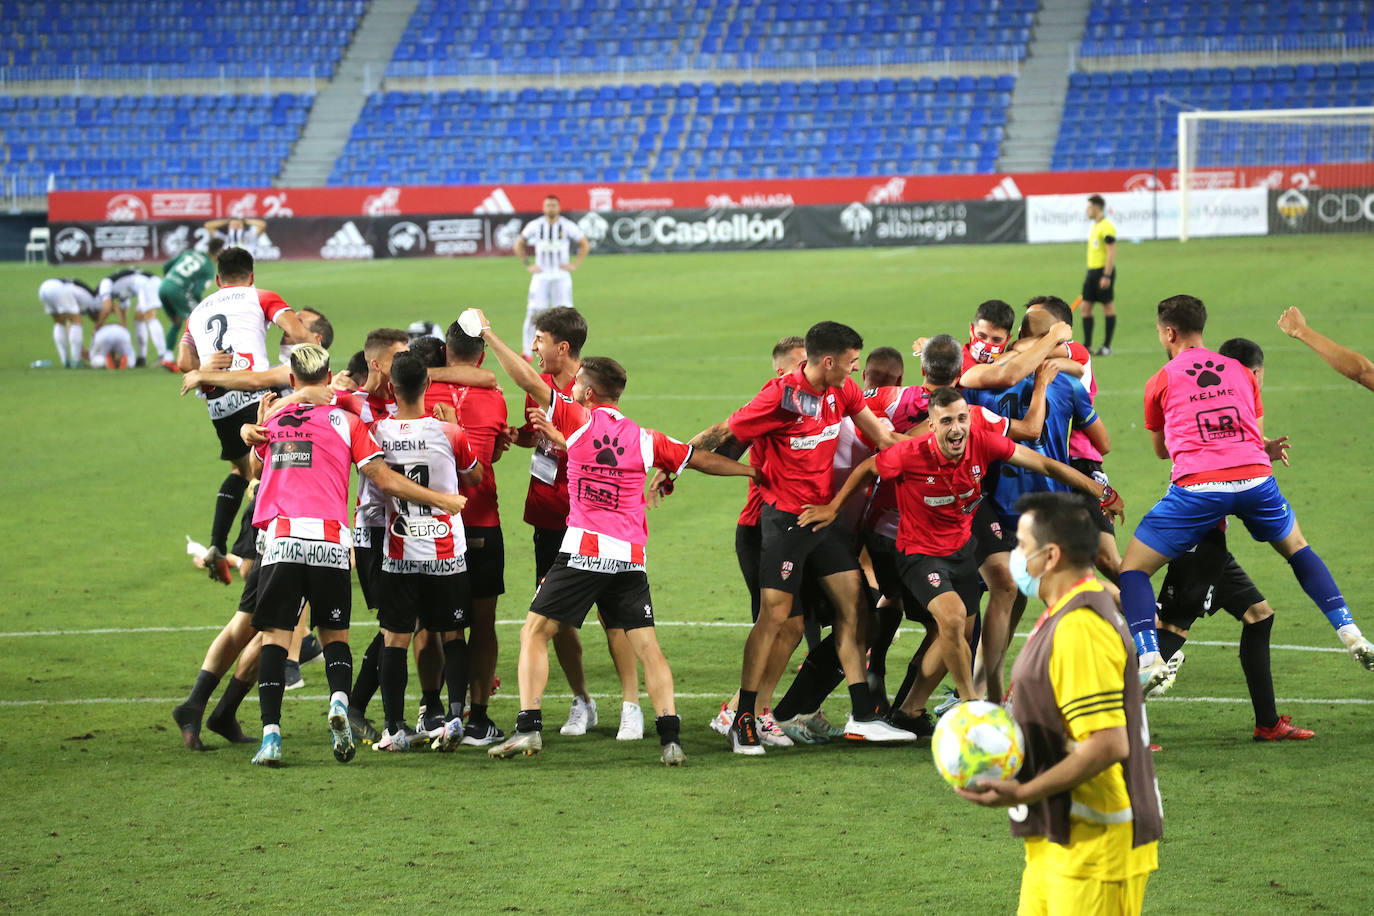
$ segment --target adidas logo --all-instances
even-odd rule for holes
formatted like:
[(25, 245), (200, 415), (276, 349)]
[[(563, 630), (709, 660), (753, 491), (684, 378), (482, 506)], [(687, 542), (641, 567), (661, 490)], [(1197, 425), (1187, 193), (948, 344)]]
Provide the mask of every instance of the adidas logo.
[(1018, 200), (1023, 199), (1023, 194), (1012, 178), (1008, 176), (1002, 179), (984, 198), (988, 200)]
[(351, 219), (329, 239), (321, 250), (321, 257), (325, 259), (374, 259), (374, 248), (367, 243), (355, 223)]
[(479, 205), (472, 211), (477, 214), (512, 214), (516, 212), (512, 203), (504, 190), (498, 187)]

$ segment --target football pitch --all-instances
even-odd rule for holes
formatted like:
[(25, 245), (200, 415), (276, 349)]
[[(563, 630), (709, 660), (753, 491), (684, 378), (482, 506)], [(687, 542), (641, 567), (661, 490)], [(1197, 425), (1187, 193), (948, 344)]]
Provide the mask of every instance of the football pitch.
[[(178, 397), (178, 378), (157, 368), (119, 373), (26, 368), (55, 354), (35, 290), (50, 275), (99, 279), (100, 269), (4, 266), (0, 371), (10, 443), (3, 482), (0, 636), (0, 826), (7, 848), (2, 908), (26, 912), (390, 911), (667, 913), (752, 911), (967, 914), (1014, 912), (1022, 860), (1004, 814), (964, 803), (939, 780), (926, 749), (827, 745), (736, 757), (706, 723), (737, 684), (749, 609), (732, 547), (745, 481), (688, 474), (651, 518), (648, 566), (661, 642), (675, 675), (688, 766), (674, 771), (658, 765), (656, 740), (615, 742), (619, 692), (598, 626), (583, 628), (587, 674), (602, 723), (584, 738), (560, 737), (569, 688), (552, 665), (542, 755), (500, 762), (471, 747), (451, 755), (360, 753), (345, 767), (329, 754), (322, 666), (304, 667), (305, 688), (286, 694), (283, 770), (250, 768), (251, 745), (227, 747), (213, 734), (203, 755), (184, 751), (169, 710), (186, 695), (210, 638), (235, 609), (240, 588), (212, 585), (184, 554), (185, 534), (204, 542), (223, 465), (202, 401)], [(1272, 662), (1279, 712), (1318, 732), (1312, 741), (1258, 745), (1236, 648), (1241, 627), (1224, 612), (1196, 624), (1176, 687), (1149, 707), (1166, 828), (1144, 908), (1151, 913), (1366, 913), (1371, 905), (1374, 676), (1353, 663), (1277, 554), (1234, 527), (1230, 546), (1277, 611)], [(871, 347), (890, 344), (908, 355), (906, 381), (919, 380), (913, 338), (946, 331), (962, 340), (979, 301), (1055, 293), (1071, 301), (1082, 281), (1082, 245), (591, 257), (575, 276), (575, 300), (591, 326), (585, 355), (613, 355), (627, 367), (626, 414), (684, 440), (743, 404), (769, 375), (772, 343), (825, 318), (853, 324)], [(1374, 633), (1368, 518), (1373, 502), (1374, 395), (1339, 376), (1274, 324), (1285, 306), (1300, 305), (1314, 328), (1374, 355), (1374, 235), (1123, 244), (1114, 356), (1097, 359), (1098, 409), (1113, 439), (1105, 467), (1128, 505), (1120, 545), (1169, 481), (1142, 425), (1141, 391), (1164, 359), (1154, 331), (1154, 303), (1175, 292), (1196, 294), (1209, 306), (1208, 344), (1249, 336), (1266, 350), (1265, 433), (1292, 437), (1291, 467), (1275, 471), (1307, 537), (1329, 565), (1366, 634)], [(503, 338), (518, 341), (527, 278), (514, 259), (259, 264), (257, 284), (326, 314), (336, 327), (335, 368), (341, 368), (369, 329), (427, 319), (446, 325), (466, 306), (482, 306)], [(502, 687), (492, 700), (491, 715), (508, 732), (515, 722), (517, 633), (533, 588), (529, 529), (521, 521), (528, 455), (513, 449), (497, 465), (507, 549), (506, 593), (497, 611)], [(921, 636), (907, 623), (889, 655), (892, 687)], [(355, 589), (354, 662), (375, 631)], [(258, 733), (255, 693), (240, 711), (246, 732)], [(841, 721), (848, 701), (841, 693), (826, 708)], [(522, 399), (505, 383), (514, 423)], [(412, 670), (407, 710), (413, 717), (418, 694)]]

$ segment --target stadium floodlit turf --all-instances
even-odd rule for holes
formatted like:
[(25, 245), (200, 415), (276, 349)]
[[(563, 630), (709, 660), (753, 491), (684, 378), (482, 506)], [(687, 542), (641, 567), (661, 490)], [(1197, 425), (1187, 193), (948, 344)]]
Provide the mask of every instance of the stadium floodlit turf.
[[(5, 267), (0, 365), (10, 443), (3, 483), (0, 666), (5, 908), (31, 912), (289, 911), (642, 912), (717, 911), (976, 913), (1014, 911), (1022, 857), (1002, 814), (965, 804), (939, 781), (926, 750), (835, 746), (772, 751), (763, 759), (735, 757), (705, 724), (736, 685), (748, 610), (731, 545), (745, 482), (688, 476), (651, 519), (649, 563), (662, 644), (675, 672), (688, 766), (670, 771), (657, 764), (657, 741), (613, 741), (620, 701), (599, 628), (584, 629), (588, 678), (600, 702), (601, 725), (583, 739), (559, 736), (569, 690), (554, 668), (542, 755), (498, 762), (469, 747), (452, 756), (360, 754), (343, 767), (329, 753), (322, 669), (305, 667), (306, 688), (286, 695), (282, 771), (250, 768), (251, 750), (208, 737), (211, 753), (183, 751), (169, 711), (187, 692), (211, 635), (234, 609), (239, 589), (209, 584), (184, 555), (184, 535), (205, 541), (215, 490), (224, 473), (204, 408), (160, 368), (118, 373), (25, 368), (54, 353), (35, 289), (50, 274), (98, 278), (99, 269)], [(1240, 626), (1224, 614), (1199, 622), (1176, 688), (1149, 708), (1167, 828), (1146, 912), (1368, 912), (1374, 677), (1351, 662), (1278, 556), (1235, 527), (1231, 547), (1277, 609), (1272, 668), (1281, 711), (1319, 734), (1312, 742), (1259, 746), (1235, 650)], [(592, 257), (576, 275), (576, 300), (592, 326), (586, 353), (615, 355), (630, 372), (624, 410), (684, 440), (744, 402), (768, 375), (771, 344), (826, 317), (854, 324), (872, 348), (946, 330), (962, 338), (978, 301), (1054, 292), (1072, 300), (1082, 277), (1082, 245)], [(1315, 327), (1373, 354), (1374, 238), (1364, 235), (1123, 245), (1116, 355), (1097, 360), (1098, 406), (1114, 442), (1106, 467), (1127, 502), (1128, 530), (1165, 487), (1169, 466), (1153, 457), (1142, 423), (1141, 390), (1163, 358), (1153, 330), (1154, 303), (1176, 292), (1199, 294), (1211, 311), (1208, 342), (1249, 335), (1267, 350), (1266, 433), (1291, 435), (1293, 467), (1276, 472), (1306, 534), (1331, 567), (1365, 632), (1374, 634), (1374, 590), (1368, 578), (1373, 394), (1348, 382), (1274, 326), (1283, 307), (1300, 304)], [(482, 305), (506, 339), (518, 338), (527, 276), (508, 260), (260, 264), (258, 283), (333, 319), (339, 367), (373, 326), (452, 320), (463, 306)], [(516, 635), (531, 592), (531, 545), (521, 515), (527, 455), (515, 450), (497, 464), (507, 536), (507, 595), (498, 611), (503, 686), (490, 707), (504, 729), (514, 725)], [(894, 685), (920, 634), (907, 628), (889, 656)], [(355, 659), (372, 634), (369, 615), (355, 596)], [(242, 708), (245, 730), (258, 731), (253, 697)], [(847, 700), (837, 695), (826, 709), (842, 720)]]

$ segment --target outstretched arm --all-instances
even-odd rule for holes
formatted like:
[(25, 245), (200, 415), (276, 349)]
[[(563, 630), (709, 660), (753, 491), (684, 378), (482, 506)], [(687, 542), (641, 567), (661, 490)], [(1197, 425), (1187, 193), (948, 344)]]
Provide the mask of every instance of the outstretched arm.
[(234, 390), (251, 391), (290, 385), (290, 368), (282, 364), (265, 371), (234, 371), (204, 368), (186, 373), (183, 378), (182, 391), (183, 395), (202, 384)]
[(886, 448), (908, 437), (897, 433), (888, 425), (878, 420), (876, 416), (866, 405), (859, 413), (853, 415), (853, 422), (860, 432), (879, 450)]
[(494, 333), (483, 313), (476, 309), (481, 329), (481, 334), (503, 369), (512, 380), (517, 385), (533, 398), (536, 403), (545, 407), (552, 403), (553, 390), (540, 376), (536, 370)]
[(1125, 522), (1124, 503), (1119, 494), (1068, 466), (1018, 444), (1008, 462), (1012, 464), (1052, 478), (1078, 491), (1089, 494), (1102, 503), (1102, 510), (1120, 521)]
[(703, 449), (694, 448), (691, 456), (688, 461), (687, 466), (706, 474), (714, 476), (743, 476), (758, 480), (761, 476), (758, 468)]
[(1285, 334), (1306, 344), (1336, 371), (1369, 389), (1374, 391), (1374, 362), (1361, 354), (1337, 343), (1309, 327), (1298, 307), (1289, 307), (1280, 318), (1278, 324)]
[(814, 530), (818, 531), (828, 526), (840, 512), (844, 505), (855, 493), (867, 488), (878, 476), (876, 468), (876, 456), (871, 456), (852, 470), (845, 483), (828, 504), (821, 506), (803, 506), (804, 510), (798, 518), (798, 524), (804, 526), (814, 524)]
[(445, 366), (429, 368), (429, 376), (432, 381), (440, 381), (466, 387), (484, 388), (493, 389), (497, 387), (497, 379), (494, 372), (475, 366)]

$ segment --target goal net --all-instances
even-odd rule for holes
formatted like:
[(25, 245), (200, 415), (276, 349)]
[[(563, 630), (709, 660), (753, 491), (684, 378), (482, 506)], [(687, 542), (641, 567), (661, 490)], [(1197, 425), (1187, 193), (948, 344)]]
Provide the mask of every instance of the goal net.
[(1374, 231), (1374, 107), (1349, 107), (1230, 111), (1183, 111), (1178, 114), (1179, 239), (1211, 234), (1208, 226), (1236, 217), (1238, 207), (1249, 213), (1265, 198), (1267, 233), (1333, 233)]

